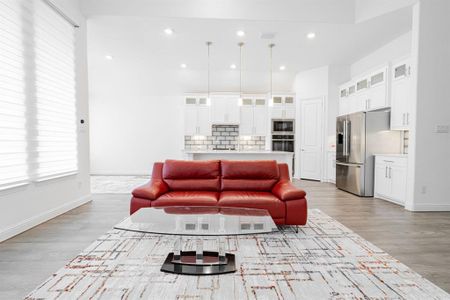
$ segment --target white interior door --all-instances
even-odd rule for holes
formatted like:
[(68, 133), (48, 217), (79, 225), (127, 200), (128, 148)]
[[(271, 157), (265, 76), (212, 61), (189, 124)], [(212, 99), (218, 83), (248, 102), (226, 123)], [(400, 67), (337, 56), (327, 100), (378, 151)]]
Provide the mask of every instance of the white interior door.
[(305, 179), (320, 180), (321, 178), (322, 162), (323, 155), (322, 151), (323, 131), (323, 98), (316, 98), (318, 99), (304, 100), (301, 101), (301, 132), (300, 155), (300, 177)]

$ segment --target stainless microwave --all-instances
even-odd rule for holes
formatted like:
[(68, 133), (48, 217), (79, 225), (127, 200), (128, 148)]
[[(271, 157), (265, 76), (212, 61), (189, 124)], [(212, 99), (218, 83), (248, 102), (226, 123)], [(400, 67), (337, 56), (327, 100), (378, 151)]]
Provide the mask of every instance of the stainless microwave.
[(272, 119), (272, 134), (293, 134), (295, 130), (295, 123), (293, 119), (288, 120), (286, 119)]

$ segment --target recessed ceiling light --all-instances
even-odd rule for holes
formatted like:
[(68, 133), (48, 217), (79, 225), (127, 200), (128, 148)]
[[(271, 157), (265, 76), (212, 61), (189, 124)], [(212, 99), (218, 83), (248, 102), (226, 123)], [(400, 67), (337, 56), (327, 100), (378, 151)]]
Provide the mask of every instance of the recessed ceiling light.
[(110, 60), (114, 59), (113, 58), (113, 56), (109, 55), (105, 55), (105, 59)]
[(237, 68), (236, 64), (231, 64), (230, 67), (230, 69), (236, 69)]
[(286, 69), (286, 66), (282, 65), (278, 68), (283, 71), (284, 70)]
[(169, 28), (165, 28), (167, 29), (164, 29), (164, 33), (167, 35), (172, 35), (174, 33), (173, 29)]
[(180, 63), (180, 68), (185, 69), (187, 68), (187, 65), (183, 63), (181, 65)]
[(245, 32), (242, 30), (238, 30), (236, 33), (237, 36), (241, 37), (245, 36)]
[(313, 32), (311, 32), (307, 34), (307, 38), (310, 39), (314, 39), (316, 36), (317, 35)]

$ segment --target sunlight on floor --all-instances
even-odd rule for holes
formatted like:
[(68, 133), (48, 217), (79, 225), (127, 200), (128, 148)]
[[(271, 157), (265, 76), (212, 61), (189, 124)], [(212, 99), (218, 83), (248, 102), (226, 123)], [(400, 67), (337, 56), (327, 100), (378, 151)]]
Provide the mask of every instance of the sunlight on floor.
[(136, 187), (145, 183), (149, 180), (150, 176), (121, 176), (117, 175), (115, 176), (111, 176), (91, 175), (91, 189), (92, 193), (97, 194), (113, 193), (114, 194), (130, 194), (132, 190)]

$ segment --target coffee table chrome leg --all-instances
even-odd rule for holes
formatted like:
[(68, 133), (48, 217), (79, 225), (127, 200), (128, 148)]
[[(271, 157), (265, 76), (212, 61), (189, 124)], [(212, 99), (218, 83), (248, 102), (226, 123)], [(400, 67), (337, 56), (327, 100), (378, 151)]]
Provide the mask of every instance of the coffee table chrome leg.
[(182, 236), (179, 236), (175, 238), (174, 247), (174, 254), (173, 259), (179, 261), (181, 258), (182, 239)]
[(196, 262), (199, 263), (203, 263), (203, 241), (200, 237), (196, 242)]
[(226, 261), (225, 244), (225, 238), (223, 236), (219, 236), (218, 239), (218, 243), (219, 249), (218, 254), (219, 258), (219, 262), (224, 262)]

